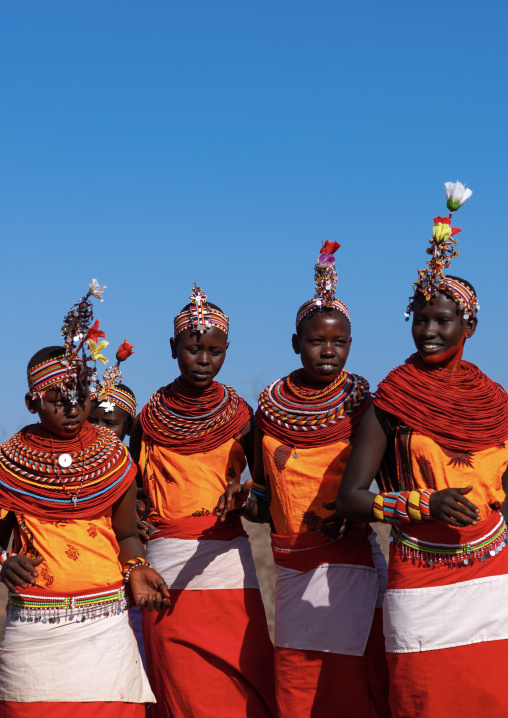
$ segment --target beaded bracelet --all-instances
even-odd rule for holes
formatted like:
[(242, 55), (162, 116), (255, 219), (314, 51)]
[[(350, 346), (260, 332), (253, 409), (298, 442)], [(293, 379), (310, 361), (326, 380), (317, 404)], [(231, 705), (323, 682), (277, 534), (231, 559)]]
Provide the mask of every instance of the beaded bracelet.
[(243, 516), (246, 512), (250, 510), (257, 501), (255, 497), (250, 490), (246, 499), (239, 508), (233, 511), (234, 514), (238, 516)]
[(397, 492), (382, 492), (375, 497), (373, 505), (373, 512), (375, 520), (380, 522), (394, 524), (408, 523), (412, 521), (417, 522), (423, 521), (431, 518), (430, 511), (430, 497), (435, 491), (432, 489), (417, 489), (417, 490)]
[(134, 568), (141, 567), (146, 567), (151, 568), (151, 564), (143, 557), (136, 557), (126, 562), (122, 568), (122, 573), (124, 577), (124, 582), (128, 583), (131, 573)]

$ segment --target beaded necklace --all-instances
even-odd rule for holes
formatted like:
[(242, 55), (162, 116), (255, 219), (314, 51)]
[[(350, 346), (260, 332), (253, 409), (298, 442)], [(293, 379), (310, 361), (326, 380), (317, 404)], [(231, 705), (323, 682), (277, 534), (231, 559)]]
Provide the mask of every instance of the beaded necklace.
[(502, 386), (493, 381), (471, 362), (461, 361), (459, 371), (427, 365), (418, 354), (414, 354), (402, 365), (391, 371), (378, 387), (375, 398), (375, 406), (394, 415), (414, 430), (432, 439), (442, 446), (457, 451), (478, 451), (499, 445), (508, 440), (508, 397)]
[(144, 434), (158, 444), (184, 455), (213, 450), (239, 433), (252, 416), (252, 410), (233, 388), (214, 382), (204, 389), (196, 389), (179, 377), (172, 383), (158, 390), (151, 398), (140, 414), (140, 419)]
[(368, 382), (361, 376), (344, 371), (332, 382), (321, 389), (315, 389), (304, 382), (304, 371), (300, 369), (293, 372), (287, 377), (280, 379), (264, 389), (261, 393), (256, 418), (257, 423), (264, 432), (286, 444), (301, 448), (332, 444), (338, 441), (349, 439), (356, 431), (361, 419), (371, 402)]
[(57, 519), (68, 516), (68, 512), (72, 510), (72, 519), (88, 518), (114, 503), (125, 491), (135, 477), (136, 469), (125, 446), (108, 430), (86, 422), (75, 439), (63, 440), (52, 435), (38, 424), (26, 427), (0, 446), (0, 505), (5, 509), (19, 511), (38, 518)]

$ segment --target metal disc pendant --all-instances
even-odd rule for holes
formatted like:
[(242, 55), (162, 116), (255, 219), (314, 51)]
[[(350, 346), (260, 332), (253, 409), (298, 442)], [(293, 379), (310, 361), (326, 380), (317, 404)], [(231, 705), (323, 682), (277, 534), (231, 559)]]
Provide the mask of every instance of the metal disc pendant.
[(61, 454), (58, 458), (58, 463), (62, 468), (66, 468), (70, 466), (72, 463), (72, 458), (69, 454), (65, 453)]

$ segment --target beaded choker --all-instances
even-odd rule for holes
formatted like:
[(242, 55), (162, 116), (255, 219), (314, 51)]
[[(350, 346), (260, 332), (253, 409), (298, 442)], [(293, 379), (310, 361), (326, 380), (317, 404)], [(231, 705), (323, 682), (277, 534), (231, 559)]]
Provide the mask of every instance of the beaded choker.
[(252, 415), (252, 410), (244, 400), (240, 398), (234, 389), (214, 381), (205, 389), (196, 389), (179, 377), (171, 384), (158, 390), (141, 411), (140, 419), (144, 434), (158, 444), (184, 455), (213, 450), (240, 433)]
[(43, 429), (39, 424), (26, 427), (0, 446), (0, 504), (4, 509), (23, 512), (38, 518), (54, 520), (64, 517), (76, 519), (87, 518), (96, 514), (113, 504), (126, 490), (136, 476), (136, 469), (125, 446), (109, 430), (86, 423), (74, 440), (61, 440)]
[(415, 353), (403, 365), (396, 368), (379, 384), (374, 401), (377, 407), (394, 415), (414, 430), (432, 439), (442, 446), (457, 451), (480, 451), (500, 444), (508, 439), (508, 397), (502, 386), (493, 381), (472, 363), (462, 361), (457, 372), (428, 365)]
[(344, 371), (335, 381), (321, 389), (315, 389), (304, 384), (304, 371), (300, 369), (293, 372), (287, 377), (276, 381), (261, 392), (256, 417), (257, 423), (264, 432), (285, 444), (301, 448), (327, 445), (340, 441), (347, 440), (356, 433), (361, 419), (371, 402), (368, 382), (361, 376)]

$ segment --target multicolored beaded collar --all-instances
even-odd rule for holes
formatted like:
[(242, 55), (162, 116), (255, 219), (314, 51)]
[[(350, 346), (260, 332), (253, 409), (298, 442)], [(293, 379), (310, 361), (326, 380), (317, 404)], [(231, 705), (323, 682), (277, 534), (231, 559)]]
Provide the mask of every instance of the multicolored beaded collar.
[(346, 305), (335, 297), (337, 282), (337, 273), (335, 267), (336, 260), (334, 254), (341, 245), (336, 242), (329, 242), (327, 239), (321, 249), (314, 268), (315, 272), (315, 279), (316, 293), (315, 297), (305, 302), (298, 310), (296, 318), (296, 329), (303, 318), (316, 309), (326, 308), (337, 309), (343, 313), (350, 323), (350, 317)]
[(360, 420), (371, 402), (368, 382), (361, 376), (344, 371), (334, 381), (319, 390), (304, 384), (304, 370), (300, 369), (293, 372), (287, 377), (280, 379), (264, 389), (260, 394), (256, 422), (264, 432), (285, 444), (301, 448), (325, 445), (348, 439), (355, 433)]
[(51, 520), (67, 517), (70, 511), (74, 519), (87, 518), (113, 504), (126, 490), (135, 476), (137, 470), (131, 459), (127, 447), (109, 430), (86, 422), (76, 438), (62, 440), (43, 429), (40, 424), (31, 425), (16, 434), (0, 446), (0, 505), (5, 509), (26, 513), (37, 518)]
[(432, 238), (428, 241), (431, 246), (426, 252), (432, 256), (427, 262), (428, 267), (418, 271), (418, 279), (413, 286), (414, 294), (410, 297), (405, 316), (407, 321), (414, 308), (414, 303), (418, 294), (422, 294), (427, 301), (433, 296), (437, 295), (441, 292), (450, 294), (464, 313), (464, 319), (476, 316), (479, 309), (478, 299), (472, 288), (460, 280), (450, 277), (446, 277), (443, 270), (450, 266), (451, 260), (460, 254), (455, 248), (459, 241), (453, 237), (461, 231), (459, 227), (451, 228), (452, 213), (460, 208), (472, 195), (472, 191), (458, 181), (455, 183), (445, 182), (445, 190), (448, 208), (450, 212), (448, 217), (434, 217)]
[(195, 284), (190, 297), (191, 301), (191, 308), (185, 309), (174, 318), (174, 337), (187, 328), (202, 334), (212, 327), (218, 328), (227, 335), (229, 330), (229, 318), (219, 310), (209, 305), (207, 300), (207, 296), (200, 287)]

